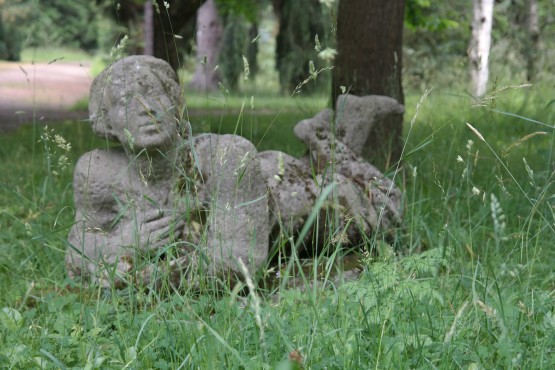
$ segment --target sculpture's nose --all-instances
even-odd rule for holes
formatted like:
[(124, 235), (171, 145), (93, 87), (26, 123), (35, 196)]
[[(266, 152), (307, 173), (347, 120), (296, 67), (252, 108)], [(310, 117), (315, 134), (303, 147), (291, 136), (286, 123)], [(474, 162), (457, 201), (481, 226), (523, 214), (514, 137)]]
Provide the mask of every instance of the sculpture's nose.
[(147, 116), (153, 119), (158, 120), (158, 116), (157, 116), (159, 112), (153, 107), (148, 105), (144, 105), (140, 111), (140, 115), (143, 116)]

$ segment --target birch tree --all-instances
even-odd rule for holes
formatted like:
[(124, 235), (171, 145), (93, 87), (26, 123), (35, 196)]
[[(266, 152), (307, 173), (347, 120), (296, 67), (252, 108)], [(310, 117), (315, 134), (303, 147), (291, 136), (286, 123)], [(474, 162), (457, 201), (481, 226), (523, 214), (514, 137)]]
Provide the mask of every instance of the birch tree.
[(474, 96), (479, 97), (484, 95), (486, 91), (489, 73), (488, 63), (491, 43), (491, 36), (493, 16), (493, 10), (494, 0), (473, 0), (473, 11), (472, 34), (469, 49), (469, 56), (471, 80), (473, 85), (472, 90)]

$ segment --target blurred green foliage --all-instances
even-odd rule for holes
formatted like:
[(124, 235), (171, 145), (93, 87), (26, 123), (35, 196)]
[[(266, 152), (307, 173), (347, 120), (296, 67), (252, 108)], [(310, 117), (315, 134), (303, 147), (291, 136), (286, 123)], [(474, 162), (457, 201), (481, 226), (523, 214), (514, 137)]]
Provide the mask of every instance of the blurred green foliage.
[(20, 59), (20, 54), (25, 35), (21, 25), (23, 23), (30, 19), (32, 10), (29, 4), (24, 0), (11, 0), (9, 3), (3, 0), (0, 0), (0, 60), (17, 61)]
[[(316, 47), (318, 43), (325, 48), (331, 39), (331, 15), (326, 7), (322, 6), (318, 0), (284, 0), (279, 11), (279, 31), (276, 37), (276, 67), (279, 73), (280, 85), (285, 92), (293, 93), (301, 85), (318, 69), (323, 66), (318, 59), (318, 51)], [(315, 92), (330, 82), (322, 76), (307, 84), (303, 89), (308, 92)], [(319, 43), (315, 42), (318, 36)]]
[(0, 60), (16, 61), (21, 59), (22, 48), (61, 47), (81, 49), (88, 52), (105, 51), (110, 49), (114, 44), (121, 29), (114, 20), (107, 17), (105, 11), (107, 7), (115, 8), (114, 2), (107, 0), (90, 1), (85, 0), (0, 0)]
[[(237, 90), (240, 78), (255, 77), (257, 70), (257, 43), (252, 41), (256, 36), (256, 23), (251, 24), (247, 21), (247, 17), (233, 12), (225, 12), (223, 16), (224, 29), (223, 34), (222, 48), (220, 54), (220, 66), (224, 82), (227, 88), (233, 91)], [(255, 35), (251, 38), (253, 28)], [(248, 76), (245, 75), (248, 68)], [(246, 65), (243, 57), (246, 58)]]
[(2, 18), (0, 12), (0, 59), (7, 59), (7, 49), (5, 39), (6, 38)]
[(458, 27), (460, 25), (456, 20), (448, 18), (444, 15), (438, 16), (437, 11), (438, 5), (434, 4), (429, 0), (407, 0), (405, 7), (405, 26), (410, 29), (423, 29), (434, 32), (441, 31)]
[(251, 23), (256, 22), (259, 12), (268, 1), (244, 0), (215, 0), (219, 11), (223, 16), (232, 15), (237, 15), (245, 17), (246, 20)]
[(97, 7), (96, 2), (84, 0), (41, 0), (33, 4), (33, 10), (27, 31), (29, 34), (27, 42), (27, 46), (36, 47), (45, 45), (66, 46), (79, 48), (90, 51), (94, 50), (98, 47), (97, 38), (97, 28), (95, 26)]

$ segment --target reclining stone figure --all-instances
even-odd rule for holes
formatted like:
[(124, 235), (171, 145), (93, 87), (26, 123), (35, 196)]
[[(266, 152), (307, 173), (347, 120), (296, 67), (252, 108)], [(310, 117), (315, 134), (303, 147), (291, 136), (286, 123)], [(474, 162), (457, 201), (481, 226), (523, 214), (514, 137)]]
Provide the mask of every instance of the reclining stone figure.
[(309, 148), (309, 156), (299, 159), (277, 151), (258, 152), (252, 143), (238, 135), (190, 134), (188, 123), (180, 120), (180, 109), (183, 101), (177, 75), (166, 62), (149, 56), (130, 56), (112, 64), (95, 79), (91, 87), (89, 110), (93, 131), (99, 136), (118, 144), (86, 153), (77, 162), (74, 172), (75, 223), (69, 233), (66, 260), (68, 275), (72, 278), (107, 286), (123, 287), (131, 284), (158, 285), (166, 275), (171, 283), (196, 285), (199, 277), (220, 277), (230, 281), (243, 277), (245, 265), (251, 275), (267, 263), (271, 234), (278, 230), (300, 231), (324, 187), (332, 181), (335, 185), (322, 211), (334, 211), (336, 216), (335, 233), (343, 243), (355, 243), (375, 232), (391, 230), (401, 219), (401, 194), (395, 184), (362, 158), (361, 153), (374, 121), (403, 112), (403, 107), (391, 98), (374, 96), (360, 98), (349, 95), (340, 96), (336, 105), (345, 108), (343, 119), (334, 118), (332, 110), (325, 110), (314, 117), (300, 122), (294, 132)]
[[(312, 118), (299, 122), (294, 129), (295, 135), (305, 143), (309, 151), (307, 158), (298, 159), (275, 150), (259, 153), (263, 174), (268, 182), (270, 208), (272, 212), (271, 221), (273, 228), (286, 229), (293, 232), (300, 230), (325, 186), (334, 181), (335, 187), (323, 212), (333, 212), (338, 216), (333, 230), (323, 230), (335, 233), (344, 244), (353, 244), (376, 232), (390, 232), (401, 219), (401, 193), (397, 186), (376, 168), (361, 157), (364, 145), (375, 123), (393, 114), (402, 114), (405, 108), (392, 98), (381, 96), (358, 97), (351, 95), (340, 95), (337, 100), (335, 118), (332, 109), (325, 109)], [(336, 128), (332, 133), (335, 119), (337, 123)]]

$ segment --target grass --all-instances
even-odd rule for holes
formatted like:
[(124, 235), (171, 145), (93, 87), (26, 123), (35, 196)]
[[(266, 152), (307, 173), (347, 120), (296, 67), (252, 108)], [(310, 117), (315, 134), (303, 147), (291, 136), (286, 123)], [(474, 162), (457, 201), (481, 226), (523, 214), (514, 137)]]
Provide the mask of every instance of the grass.
[[(396, 180), (405, 192), (405, 218), (392, 245), (379, 242), (365, 246), (381, 254), (361, 254), (363, 272), (359, 280), (336, 286), (330, 279), (302, 290), (261, 286), (250, 291), (247, 286), (188, 291), (128, 289), (120, 291), (78, 287), (65, 278), (64, 263), (65, 240), (74, 217), (71, 183), (72, 166), (82, 153), (107, 144), (93, 137), (86, 123), (69, 122), (55, 126), (55, 131), (73, 144), (68, 154), (49, 142), (40, 141), (42, 127), (30, 125), (0, 139), (0, 230), (0, 366), (7, 368), (267, 368), (294, 369), (298, 358), (304, 368), (452, 368), (547, 369), (555, 367), (555, 310), (553, 162), (555, 106), (549, 104), (552, 88), (540, 84), (532, 88), (498, 92), (486, 107), (472, 107), (474, 102), (463, 95), (434, 90), (424, 102), (413, 125), (409, 123), (421, 94), (407, 93), (406, 156)], [(298, 103), (281, 103), (255, 95), (255, 109), (266, 108), (262, 113), (250, 108), (250, 95), (222, 99), (219, 95), (188, 98), (193, 130), (244, 134), (261, 150), (278, 149), (300, 156), (305, 149), (292, 135), (293, 124), (321, 109), (323, 98), (298, 104), (307, 110), (278, 109)], [(56, 167), (61, 154), (67, 155), (71, 164), (64, 169)], [(303, 278), (311, 282), (318, 272), (310, 269)], [(285, 270), (280, 271), (282, 281), (290, 278)]]
[(188, 109), (193, 110), (229, 110), (230, 112), (237, 113), (242, 109), (245, 114), (251, 112), (255, 113), (260, 112), (288, 112), (292, 111), (301, 112), (307, 115), (313, 114), (328, 106), (329, 97), (323, 95), (307, 96), (300, 95), (293, 97), (286, 96), (276, 93), (258, 93), (256, 89), (248, 89), (241, 95), (229, 95), (220, 93), (200, 94), (186, 91), (186, 101)]
[(82, 62), (89, 61), (94, 58), (86, 52), (75, 48), (51, 47), (53, 48), (45, 47), (41, 47), (39, 48), (27, 48), (22, 50), (21, 55), (21, 61), (25, 63), (40, 62), (50, 62), (53, 60), (62, 60), (66, 62)]

